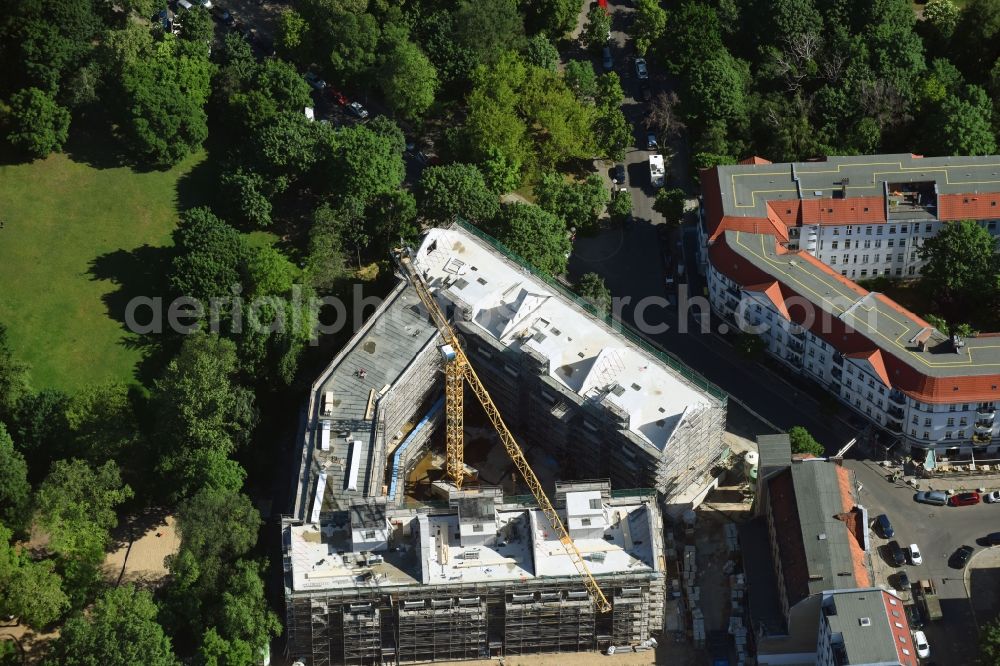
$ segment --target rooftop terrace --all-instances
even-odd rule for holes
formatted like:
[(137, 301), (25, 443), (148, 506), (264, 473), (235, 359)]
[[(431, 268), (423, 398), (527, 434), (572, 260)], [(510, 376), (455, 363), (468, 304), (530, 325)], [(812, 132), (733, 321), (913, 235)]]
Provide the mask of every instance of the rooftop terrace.
[(456, 319), (464, 319), (501, 346), (530, 354), (547, 362), (549, 376), (583, 398), (603, 404), (610, 409), (627, 414), (629, 431), (662, 452), (688, 413), (719, 404), (718, 399), (701, 390), (651, 354), (534, 275), (461, 227), (429, 230), (414, 260), (437, 297), (447, 305), (456, 305)]

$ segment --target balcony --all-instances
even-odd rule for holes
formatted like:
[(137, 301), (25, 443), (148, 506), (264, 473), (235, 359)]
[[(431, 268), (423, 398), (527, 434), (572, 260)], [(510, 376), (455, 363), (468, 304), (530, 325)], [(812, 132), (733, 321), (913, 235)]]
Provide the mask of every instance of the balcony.
[(982, 420), (988, 420), (992, 422), (995, 416), (996, 411), (994, 407), (985, 407), (979, 406), (976, 411), (977, 419)]
[(975, 433), (972, 437), (972, 443), (989, 443), (992, 439), (990, 434), (983, 434)]
[(841, 368), (837, 367), (833, 367), (831, 370), (831, 374), (834, 379), (838, 381), (842, 380), (842, 372)]
[(891, 417), (887, 417), (885, 426), (887, 431), (898, 434), (903, 432), (902, 419), (898, 419)]
[(796, 340), (790, 340), (788, 345), (788, 349), (792, 352), (796, 354), (801, 355), (804, 349), (804, 345)]
[(987, 434), (991, 434), (993, 429), (993, 422), (988, 422), (979, 421), (975, 423), (975, 431), (978, 433)]
[(891, 390), (889, 394), (889, 400), (897, 404), (902, 405), (906, 405), (906, 398), (905, 394), (900, 391), (895, 390)]
[(890, 406), (887, 410), (888, 415), (893, 418), (900, 421), (904, 418), (904, 412), (901, 408), (894, 406)]

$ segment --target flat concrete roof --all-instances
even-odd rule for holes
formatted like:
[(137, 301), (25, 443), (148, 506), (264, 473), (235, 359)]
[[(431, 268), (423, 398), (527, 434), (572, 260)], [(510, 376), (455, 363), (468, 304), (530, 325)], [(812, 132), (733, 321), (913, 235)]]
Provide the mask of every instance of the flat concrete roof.
[[(291, 560), (291, 591), (346, 589), (376, 585), (381, 587), (419, 584), (440, 585), (480, 582), (519, 581), (540, 578), (575, 578), (578, 572), (542, 513), (538, 508), (503, 504), (490, 517), (489, 543), (462, 544), (457, 508), (420, 512), (404, 509), (388, 509), (389, 519), (396, 524), (389, 541), (390, 550), (378, 553), (378, 562), (365, 561), (363, 554), (352, 552), (348, 523), (328, 522), (320, 524), (285, 525), (285, 552)], [(600, 513), (605, 520), (601, 534), (573, 540), (594, 576), (649, 573), (662, 570), (659, 512), (653, 500), (635, 498), (606, 501)]]
[[(732, 251), (812, 303), (872, 341), (874, 345), (900, 359), (920, 374), (935, 377), (980, 376), (996, 375), (1000, 370), (1000, 338), (984, 336), (963, 339), (964, 346), (956, 353), (949, 339), (922, 320), (896, 306), (887, 298), (874, 292), (869, 292), (839, 277), (812, 258), (796, 252), (779, 253), (774, 236), (727, 230), (724, 240)], [(931, 336), (922, 349), (912, 342), (920, 333)]]
[(578, 395), (628, 415), (629, 431), (662, 452), (688, 412), (720, 405), (719, 401), (694, 386), (673, 370), (515, 262), (458, 226), (447, 229), (432, 229), (427, 233), (414, 261), (436, 296), (448, 306), (456, 306), (455, 320), (463, 319), (501, 346), (546, 359), (550, 377)]
[[(365, 417), (373, 390), (376, 401), (385, 388), (392, 386), (417, 355), (437, 334), (413, 288), (402, 284), (394, 290), (334, 359), (313, 386), (312, 410), (307, 417), (307, 426), (295, 513), (300, 518), (306, 518), (312, 509), (317, 477), (322, 471), (327, 474), (323, 511), (347, 510), (352, 502), (364, 496), (381, 494), (381, 489), (366, 488), (376, 437), (385, 435), (373, 433), (373, 421)], [(362, 451), (356, 491), (346, 490), (346, 474), (353, 441), (361, 441)], [(323, 421), (331, 421), (330, 446), (328, 451), (320, 450), (320, 434)], [(334, 400), (332, 414), (321, 415), (324, 393), (332, 392)], [(359, 369), (366, 371), (363, 378), (356, 374)]]
[[(833, 634), (842, 636), (845, 651), (850, 664), (896, 664), (901, 661), (895, 636), (898, 632), (891, 626), (886, 608), (890, 599), (896, 602), (891, 606), (899, 614), (893, 621), (908, 627), (902, 601), (889, 593), (877, 588), (864, 589), (839, 591), (831, 593), (835, 614), (824, 611)], [(902, 646), (909, 649), (911, 659), (906, 663), (916, 663), (916, 650), (912, 644), (912, 638), (907, 630), (904, 637), (910, 642)]]
[[(884, 183), (934, 183), (939, 194), (954, 194), (1000, 192), (1000, 156), (966, 157), (915, 157), (909, 154), (830, 156), (825, 161), (751, 165), (729, 165), (717, 167), (724, 215), (737, 216), (767, 217), (766, 202), (771, 200), (828, 199), (841, 196), (845, 190), (843, 183), (847, 177), (846, 194), (847, 198), (884, 195)], [(913, 209), (914, 217), (923, 217), (921, 210)]]

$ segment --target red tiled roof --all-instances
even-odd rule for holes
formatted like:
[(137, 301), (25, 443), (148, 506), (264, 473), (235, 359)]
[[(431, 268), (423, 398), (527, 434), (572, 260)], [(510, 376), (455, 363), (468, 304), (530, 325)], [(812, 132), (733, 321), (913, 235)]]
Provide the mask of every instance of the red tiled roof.
[(887, 386), (893, 386), (888, 375), (881, 351), (876, 348), (865, 352), (856, 352), (844, 355), (851, 358), (867, 360), (872, 370), (882, 381)]
[(765, 165), (774, 164), (771, 161), (761, 157), (755, 155), (740, 161), (739, 164), (744, 165)]
[(765, 283), (744, 287), (750, 291), (754, 291), (762, 293), (771, 301), (777, 311), (783, 315), (785, 319), (790, 321), (791, 317), (784, 300), (779, 282), (773, 280), (769, 284)]
[(854, 486), (849, 469), (837, 465), (836, 469), (841, 500), (844, 513), (849, 515), (853, 518), (846, 526), (854, 538), (848, 540), (851, 553), (853, 575), (858, 586), (863, 587), (871, 586), (871, 582), (865, 560), (863, 545), (863, 533), (866, 527), (863, 523), (861, 511), (855, 511)]
[[(895, 647), (900, 665), (907, 666), (918, 666), (918, 661), (907, 617), (902, 600), (888, 592), (883, 590), (881, 596)], [(902, 653), (904, 646), (910, 654)]]
[(937, 212), (939, 220), (987, 219), (1000, 218), (1000, 193), (981, 193), (979, 194), (939, 194), (938, 199), (938, 207)]
[(886, 222), (884, 198), (878, 196), (869, 196), (840, 199), (829, 198), (802, 200), (802, 224), (813, 224), (830, 225), (882, 223)]
[[(807, 325), (814, 335), (824, 340), (843, 355), (870, 359), (874, 350), (879, 350), (881, 368), (873, 363), (873, 367), (888, 384), (919, 401), (927, 403), (952, 403), (958, 400), (971, 402), (996, 400), (1000, 383), (1000, 374), (972, 376), (935, 377), (924, 374), (897, 356), (879, 347), (875, 342), (856, 330), (850, 328), (838, 317), (807, 317), (802, 308), (793, 307), (788, 310), (792, 323)], [(708, 249), (710, 262), (715, 269), (744, 287), (770, 284), (775, 281), (775, 277), (758, 268), (728, 247), (725, 236), (720, 236)], [(797, 259), (809, 262), (856, 293), (860, 299), (870, 293), (807, 252), (796, 251)], [(929, 326), (927, 322), (880, 294), (875, 294), (877, 298), (921, 326)], [(780, 294), (786, 303), (791, 297), (806, 298), (780, 281)], [(776, 244), (779, 254), (788, 251)]]

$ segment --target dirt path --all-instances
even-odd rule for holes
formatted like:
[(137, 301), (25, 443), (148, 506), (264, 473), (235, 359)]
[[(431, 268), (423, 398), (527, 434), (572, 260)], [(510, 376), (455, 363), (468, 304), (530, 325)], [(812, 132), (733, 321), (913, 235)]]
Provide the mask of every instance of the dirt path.
[(174, 516), (154, 513), (131, 518), (122, 524), (116, 532), (118, 548), (107, 555), (103, 568), (106, 581), (112, 584), (134, 583), (144, 586), (156, 586), (166, 577), (168, 571), (164, 563), (166, 557), (177, 552), (180, 545), (180, 537), (177, 531)]

